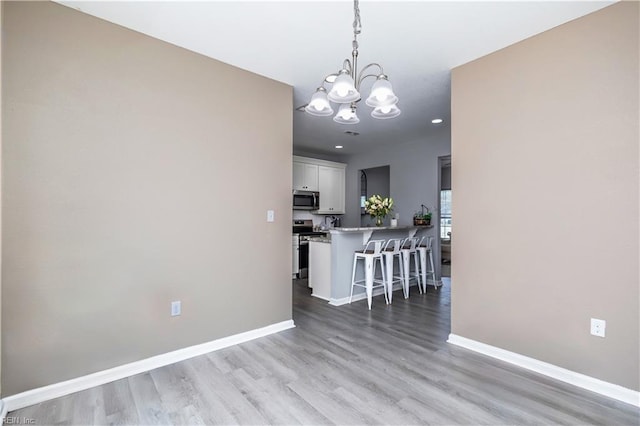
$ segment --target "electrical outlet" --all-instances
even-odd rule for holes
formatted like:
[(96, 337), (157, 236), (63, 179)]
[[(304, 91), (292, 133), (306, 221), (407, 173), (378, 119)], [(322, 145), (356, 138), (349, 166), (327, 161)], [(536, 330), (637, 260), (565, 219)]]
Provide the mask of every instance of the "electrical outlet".
[(604, 320), (599, 319), (591, 318), (591, 325), (590, 329), (591, 335), (597, 336), (600, 337), (605, 337), (606, 323), (606, 321)]
[(177, 316), (181, 315), (181, 301), (172, 301), (171, 304), (171, 316)]
[(274, 222), (275, 218), (275, 214), (274, 210), (268, 210), (267, 213), (267, 222)]

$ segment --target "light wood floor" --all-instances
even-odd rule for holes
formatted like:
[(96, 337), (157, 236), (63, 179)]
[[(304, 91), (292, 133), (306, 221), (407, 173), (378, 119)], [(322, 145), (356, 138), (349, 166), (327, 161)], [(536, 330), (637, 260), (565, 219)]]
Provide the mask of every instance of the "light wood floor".
[(88, 390), (13, 412), (8, 415), (34, 419), (36, 425), (58, 424), (358, 424), (418, 425), (429, 424), (508, 424), (512, 425), (569, 424), (639, 425), (639, 409), (445, 343), (450, 329), (450, 303), (448, 283), (437, 292), (430, 289), (427, 295), (413, 294), (405, 301), (399, 292), (394, 293), (393, 305), (386, 306), (382, 297), (375, 298), (372, 311), (366, 310), (366, 300), (337, 308), (310, 296), (304, 282), (294, 282), (294, 317), (296, 328)]

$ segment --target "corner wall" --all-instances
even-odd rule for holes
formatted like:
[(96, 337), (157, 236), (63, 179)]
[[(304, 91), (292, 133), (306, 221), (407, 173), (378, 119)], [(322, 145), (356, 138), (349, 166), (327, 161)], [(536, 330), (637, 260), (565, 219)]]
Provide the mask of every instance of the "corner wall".
[[(640, 391), (639, 196), (639, 3), (620, 2), (455, 69), (452, 75), (452, 142), (455, 237), (452, 270), (452, 333), (527, 356), (631, 389)], [(607, 320), (605, 339), (589, 335), (590, 317)]]
[[(4, 2), (2, 82), (3, 240), (2, 265), (2, 395), (6, 396), (185, 347), (292, 319), (290, 240), (291, 206), (292, 88), (50, 2)], [(182, 316), (170, 318), (170, 301), (182, 301)], [(266, 223), (266, 210), (275, 209), (276, 223)]]

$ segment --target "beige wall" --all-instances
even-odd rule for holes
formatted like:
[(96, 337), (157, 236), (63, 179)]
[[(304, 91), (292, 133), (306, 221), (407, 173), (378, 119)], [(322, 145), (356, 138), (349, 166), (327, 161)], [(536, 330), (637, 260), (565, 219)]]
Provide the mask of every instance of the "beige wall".
[[(2, 338), (3, 392), (5, 396), (206, 341), (291, 319), (290, 242), (291, 207), (292, 88), (52, 3), (5, 3), (3, 34), (3, 203)], [(174, 319), (169, 316), (171, 300), (182, 300), (183, 315)], [(275, 209), (276, 223), (266, 223), (266, 209)]]
[[(2, 225), (1, 227), (2, 219), (2, 146), (2, 102), (0, 102), (0, 354), (1, 354), (2, 331), (1, 322), (1, 309), (2, 305), (1, 301), (2, 293)], [(4, 38), (0, 34), (0, 99), (2, 99), (2, 46)], [(0, 2), (0, 32), (2, 31), (4, 2)], [(1, 355), (0, 357), (0, 395), (2, 395), (1, 390), (2, 364)], [(0, 401), (0, 411), (3, 404)]]
[[(452, 268), (452, 333), (538, 359), (634, 390), (639, 390), (640, 329), (639, 312), (639, 47), (638, 2), (621, 2), (455, 69), (452, 76), (452, 147), (455, 238)], [(589, 327), (591, 317), (607, 320), (606, 339), (589, 335)]]

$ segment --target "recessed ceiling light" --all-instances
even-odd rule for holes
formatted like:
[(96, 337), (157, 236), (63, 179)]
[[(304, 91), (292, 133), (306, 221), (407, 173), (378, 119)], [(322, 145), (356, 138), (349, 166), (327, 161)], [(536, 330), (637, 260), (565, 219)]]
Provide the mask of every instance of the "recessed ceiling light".
[(434, 124), (439, 124), (443, 122), (443, 119), (439, 119), (440, 118), (436, 119), (433, 119), (432, 122)]
[(337, 149), (341, 149), (344, 147), (341, 145), (336, 145), (335, 148)]

